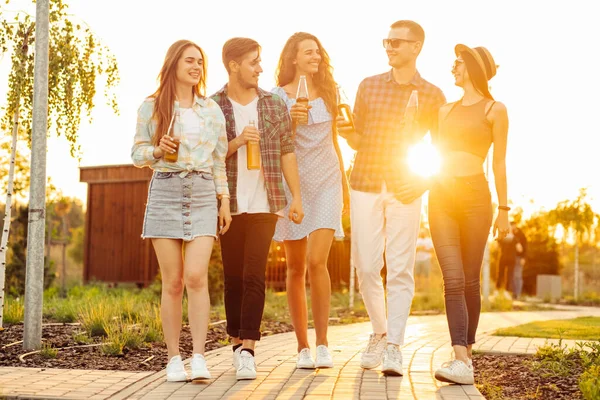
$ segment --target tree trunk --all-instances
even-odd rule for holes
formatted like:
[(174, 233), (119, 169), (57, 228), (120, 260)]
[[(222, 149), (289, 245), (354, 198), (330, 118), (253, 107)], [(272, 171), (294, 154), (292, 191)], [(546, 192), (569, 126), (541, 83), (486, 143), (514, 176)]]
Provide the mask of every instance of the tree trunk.
[(66, 261), (66, 253), (68, 230), (67, 221), (67, 216), (66, 214), (62, 216), (62, 260), (61, 283), (61, 295), (63, 298), (66, 297), (66, 276), (67, 272)]
[[(0, 245), (0, 330), (2, 330), (3, 324), (3, 316), (5, 292), (5, 279), (6, 269), (7, 247), (10, 230), (12, 207), (12, 201), (14, 181), (14, 172), (16, 160), (16, 151), (19, 126), (19, 115), (21, 95), (20, 87), (16, 93), (16, 104), (13, 116), (13, 124), (11, 150), (7, 190), (7, 195), (5, 205), (5, 214), (1, 240)], [(22, 72), (25, 69), (28, 50), (29, 37), (33, 30), (33, 23), (23, 35), (23, 43), (20, 50), (23, 51), (20, 68)]]
[[(8, 181), (7, 193), (5, 205), (5, 212), (1, 243), (0, 244), (0, 330), (2, 330), (3, 322), (3, 317), (5, 290), (5, 282), (7, 247), (8, 240), (10, 229), (12, 206), (12, 201), (16, 152), (19, 121), (19, 107), (17, 106), (16, 110), (13, 116), (13, 127)], [(19, 97), (18, 106), (20, 103), (20, 95)]]
[(575, 235), (575, 246), (574, 267), (574, 299), (576, 300), (578, 299), (579, 291), (579, 240), (578, 235)]
[(29, 217), (27, 242), (28, 244), (26, 264), (25, 307), (23, 346), (25, 350), (36, 350), (41, 348), (44, 271), (45, 201), (46, 179), (46, 163), (48, 116), (48, 80), (49, 20), (49, 0), (37, 0), (36, 5), (35, 61), (34, 74), (34, 85), (32, 131), (32, 148), (31, 171)]

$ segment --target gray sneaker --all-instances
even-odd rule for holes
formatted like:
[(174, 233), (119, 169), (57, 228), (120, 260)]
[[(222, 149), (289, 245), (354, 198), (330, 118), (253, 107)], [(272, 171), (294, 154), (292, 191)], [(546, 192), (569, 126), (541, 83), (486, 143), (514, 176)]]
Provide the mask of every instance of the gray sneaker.
[(383, 352), (385, 348), (387, 342), (387, 338), (385, 334), (378, 338), (373, 332), (370, 337), (367, 347), (362, 354), (360, 367), (362, 368), (369, 369), (374, 368), (381, 364), (382, 360)]
[(398, 347), (392, 344), (388, 344), (383, 354), (383, 360), (382, 371), (384, 375), (391, 376), (403, 376), (402, 367), (402, 354)]

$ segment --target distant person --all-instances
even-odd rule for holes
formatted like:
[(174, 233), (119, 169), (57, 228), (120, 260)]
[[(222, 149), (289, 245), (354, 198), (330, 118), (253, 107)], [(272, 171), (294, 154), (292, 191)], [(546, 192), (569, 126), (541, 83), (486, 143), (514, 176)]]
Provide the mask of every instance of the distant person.
[(432, 264), (432, 260), (434, 251), (433, 243), (431, 238), (426, 229), (421, 229), (417, 243), (415, 266), (415, 275), (419, 276), (428, 277), (430, 273)]
[[(499, 253), (498, 267), (496, 277), (496, 289), (499, 291), (504, 291), (507, 296), (514, 295), (515, 271), (515, 267), (517, 263), (517, 240), (515, 236), (515, 232), (512, 230), (502, 239), (498, 241)], [(514, 222), (511, 222), (511, 227), (514, 226)]]
[[(227, 123), (228, 150), (226, 163), (233, 218), (230, 231), (221, 241), (224, 276), (227, 331), (233, 341), (233, 362), (238, 380), (256, 379), (255, 344), (261, 337), (260, 328), (264, 309), (266, 269), (270, 247), (278, 219), (282, 217), (289, 218), (293, 223), (300, 224), (304, 216), (290, 114), (284, 101), (278, 96), (259, 88), (258, 82), (261, 70), (261, 46), (253, 39), (236, 37), (227, 41), (222, 48), (222, 60), (228, 75), (228, 83), (212, 97), (222, 109)], [(284, 177), (290, 191), (290, 198), (288, 203), (283, 184)], [(251, 148), (252, 144), (257, 146), (258, 154), (255, 161)]]
[[(276, 74), (277, 87), (271, 91), (285, 101), (295, 125), (295, 150), (298, 161), (301, 192), (305, 217), (301, 224), (282, 218), (278, 220), (274, 240), (284, 242), (287, 268), (286, 289), (291, 319), (298, 344), (296, 368), (333, 368), (333, 359), (328, 347), (327, 336), (331, 297), (331, 285), (327, 262), (334, 236), (340, 238), (344, 237), (342, 225), (342, 212), (345, 204), (348, 208), (349, 198), (347, 182), (335, 127), (338, 107), (338, 95), (328, 54), (315, 36), (304, 32), (297, 32), (289, 38), (281, 53)], [(308, 319), (305, 278), (307, 269), (309, 273), (312, 314), (316, 333), (316, 360), (312, 357), (308, 340)], [(309, 96), (306, 104), (298, 103), (296, 97), (301, 75), (305, 77)], [(285, 185), (287, 198), (292, 198), (289, 188)]]
[(521, 297), (523, 285), (523, 270), (526, 263), (527, 251), (528, 244), (527, 239), (523, 231), (518, 226), (516, 222), (512, 220), (511, 225), (511, 231), (514, 236), (515, 256), (515, 261), (513, 275), (513, 283), (512, 288), (513, 298), (518, 299)]
[(429, 223), (436, 254), (443, 276), (446, 314), (455, 358), (442, 365), (434, 374), (439, 381), (462, 384), (473, 384), (472, 347), (475, 342), (481, 307), (480, 278), (482, 262), (494, 214), (489, 186), (482, 166), (493, 143), (493, 170), (498, 202), (498, 212), (493, 228), (493, 234), (502, 240), (509, 232), (506, 168), (506, 153), (508, 122), (506, 107), (500, 102), (495, 101), (488, 88), (488, 81), (495, 76), (497, 67), (491, 53), (483, 47), (471, 48), (461, 44), (455, 47), (456, 59), (452, 68), (455, 84), (463, 89), (463, 97), (458, 101), (447, 104), (440, 109), (439, 120), (439, 135), (433, 139), (440, 152), (443, 161), (440, 175), (429, 193)]
[[(137, 126), (131, 157), (137, 167), (147, 166), (154, 170), (149, 186), (142, 236), (151, 239), (159, 263), (162, 281), (161, 308), (161, 319), (169, 360), (166, 370), (167, 381), (186, 381), (188, 377), (179, 351), (179, 341), (182, 323), (182, 303), (184, 284), (187, 291), (189, 321), (193, 344), (193, 353), (191, 363), (192, 380), (211, 379), (204, 356), (210, 310), (208, 286), (208, 267), (215, 237), (228, 231), (231, 220), (225, 161), (227, 151), (227, 140), (224, 115), (218, 105), (204, 95), (206, 84), (206, 55), (199, 46), (189, 40), (178, 40), (168, 50), (159, 77), (159, 88), (142, 103), (138, 111)], [(218, 210), (217, 199), (222, 203)], [(217, 233), (217, 220), (220, 226)]]
[[(404, 343), (405, 330), (414, 294), (414, 269), (417, 237), (419, 233), (421, 212), (421, 196), (428, 188), (425, 181), (413, 175), (407, 165), (408, 148), (419, 142), (428, 131), (435, 134), (439, 109), (446, 101), (441, 90), (420, 76), (416, 65), (417, 59), (423, 47), (425, 36), (423, 28), (415, 21), (403, 20), (392, 23), (387, 37), (382, 41), (391, 69), (384, 73), (366, 78), (360, 83), (355, 100), (353, 125), (340, 116), (338, 120), (338, 131), (357, 152), (350, 180), (351, 194), (352, 256), (356, 267), (360, 290), (374, 331), (361, 358), (360, 367), (370, 369), (382, 364), (382, 372), (387, 375), (403, 375), (401, 348)], [(410, 123), (404, 116), (413, 90), (418, 92), (418, 111)], [(386, 296), (381, 275), (384, 253), (386, 258), (387, 275)]]

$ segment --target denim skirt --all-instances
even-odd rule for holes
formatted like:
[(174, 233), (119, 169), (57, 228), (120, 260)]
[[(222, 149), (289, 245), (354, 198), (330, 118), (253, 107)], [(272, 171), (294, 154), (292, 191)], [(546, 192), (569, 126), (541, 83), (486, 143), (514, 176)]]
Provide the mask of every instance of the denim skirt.
[(160, 238), (181, 239), (185, 241), (190, 241), (197, 237), (204, 236), (217, 237), (218, 216), (216, 191), (212, 174), (207, 172), (193, 171), (189, 172), (155, 172), (150, 182), (143, 227), (142, 238)]

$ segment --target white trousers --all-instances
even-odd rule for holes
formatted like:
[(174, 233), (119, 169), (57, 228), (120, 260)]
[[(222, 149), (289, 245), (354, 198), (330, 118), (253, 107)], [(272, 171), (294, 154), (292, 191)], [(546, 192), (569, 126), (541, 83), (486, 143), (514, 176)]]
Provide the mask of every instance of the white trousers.
[[(393, 193), (388, 193), (384, 185), (381, 193), (370, 193), (351, 190), (351, 211), (352, 241), (351, 254), (357, 273), (360, 291), (372, 324), (373, 332), (378, 334), (387, 333), (387, 342), (403, 346), (406, 326), (414, 293), (414, 269), (417, 240), (420, 226), (421, 206), (421, 197), (409, 204), (404, 204), (394, 197)], [(381, 273), (385, 251), (387, 274), (387, 319), (386, 316), (386, 298)]]

